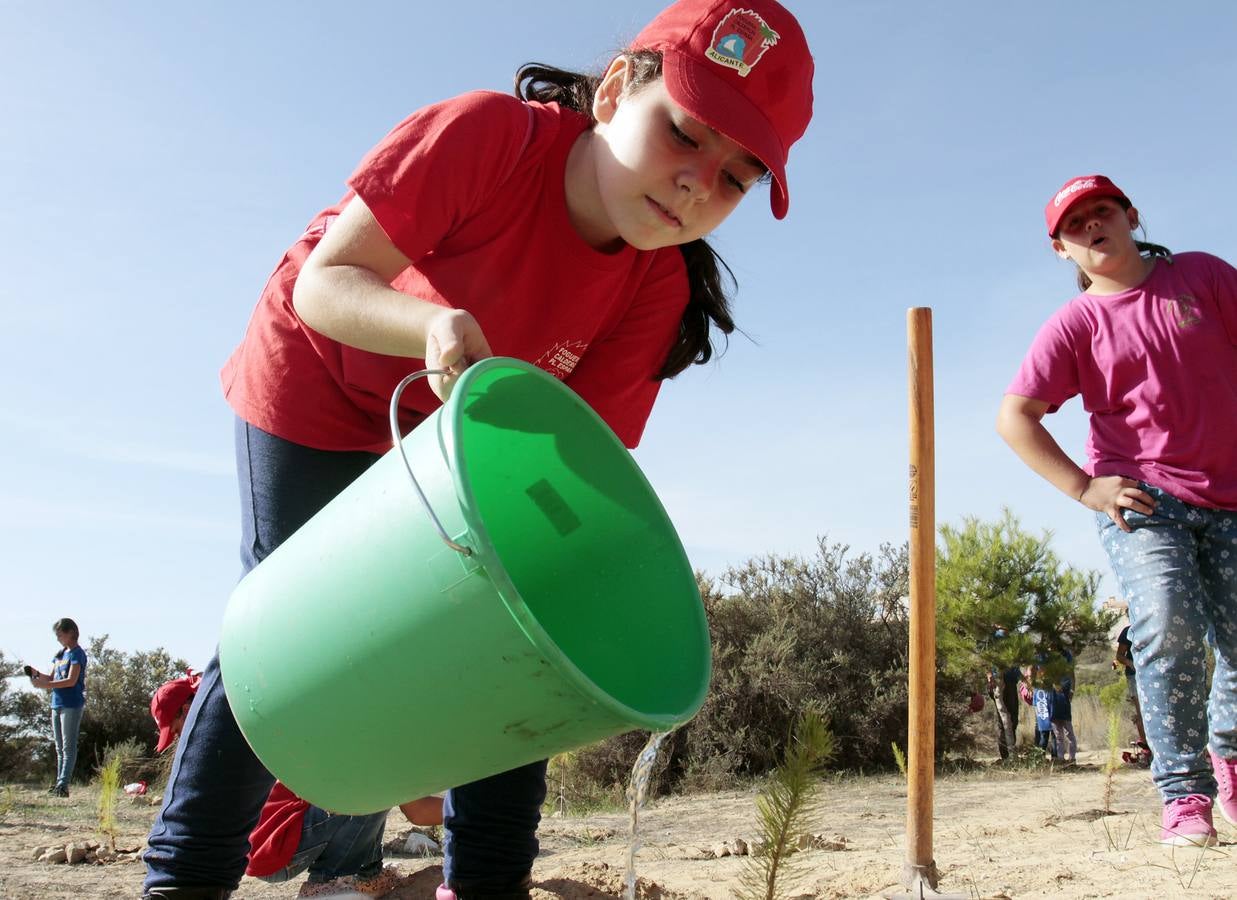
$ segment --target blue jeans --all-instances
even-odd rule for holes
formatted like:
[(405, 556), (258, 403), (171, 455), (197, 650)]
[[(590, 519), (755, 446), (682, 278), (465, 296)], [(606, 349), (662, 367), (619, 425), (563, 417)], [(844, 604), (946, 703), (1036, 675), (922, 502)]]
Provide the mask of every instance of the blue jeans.
[(382, 870), (382, 841), (387, 811), (366, 815), (333, 815), (315, 806), (310, 806), (305, 814), (300, 842), (288, 866), (272, 875), (262, 877), (263, 881), (274, 883), (286, 881), (308, 870), (310, 883), (327, 881), (346, 875), (369, 878)]
[[(1158, 500), (1152, 516), (1126, 510), (1125, 517), (1133, 532), (1123, 532), (1105, 514), (1096, 513), (1099, 533), (1122, 592), (1128, 602), (1137, 688), (1147, 740), (1153, 755), (1152, 776), (1165, 802), (1191, 794), (1216, 795), (1216, 785), (1206, 753), (1208, 741), (1220, 757), (1237, 757), (1237, 511), (1213, 510), (1185, 503), (1162, 490), (1144, 483), (1139, 486)], [(1212, 643), (1216, 663), (1208, 702), (1205, 643)]]
[[(226, 697), (216, 654), (207, 666), (177, 744), (173, 766), (160, 812), (154, 821), (143, 858), (147, 868), (145, 888), (176, 885), (237, 887), (246, 867), (250, 834), (275, 781), (251, 750), (237, 726)], [(366, 453), (335, 453), (303, 447), (283, 441), (237, 419), (235, 437), (242, 525), (241, 560), (243, 577), (379, 457)]]
[(1040, 728), (1037, 722), (1035, 742), (1036, 748), (1048, 752), (1052, 752), (1055, 757), (1055, 750), (1052, 746), (1053, 731), (1050, 723), (1048, 729)]
[(51, 721), (57, 761), (56, 780), (55, 785), (67, 788), (71, 781), (76, 761), (79, 732), (85, 705), (76, 707), (52, 707), (51, 712)]
[(452, 789), (444, 797), (444, 880), (466, 900), (492, 895), (501, 898), (526, 896), (522, 891), (539, 850), (536, 832), (547, 790), (546, 781), (547, 761), (539, 761)]
[(1074, 762), (1076, 758), (1077, 744), (1075, 733), (1072, 724), (1072, 720), (1052, 720), (1052, 732), (1054, 745), (1053, 754), (1055, 758)]
[[(163, 804), (148, 838), (146, 888), (175, 885), (237, 887), (246, 866), (249, 837), (274, 780), (252, 752), (236, 724), (226, 698), (216, 655), (206, 668), (179, 741)], [(247, 573), (379, 458), (376, 454), (317, 450), (291, 443), (236, 420), (236, 449), (242, 516), (242, 574)], [(445, 872), (476, 883), (481, 892), (519, 884), (530, 871), (538, 849), (535, 832), (546, 791), (544, 761), (465, 786), (449, 793), (445, 810)], [(444, 752), (450, 752), (449, 735), (441, 741)], [(330, 715), (324, 710), (324, 727)]]

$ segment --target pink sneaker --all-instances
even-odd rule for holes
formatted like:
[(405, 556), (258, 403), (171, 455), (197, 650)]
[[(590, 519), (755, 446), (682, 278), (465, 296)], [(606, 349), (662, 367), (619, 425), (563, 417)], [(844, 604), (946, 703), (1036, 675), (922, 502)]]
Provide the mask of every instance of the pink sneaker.
[(1159, 843), (1170, 845), (1208, 847), (1217, 844), (1217, 834), (1212, 821), (1212, 800), (1204, 795), (1194, 794), (1172, 800), (1165, 805), (1162, 814), (1162, 830)]
[(435, 900), (457, 900), (455, 892), (446, 885), (442, 884), (436, 889)]
[(1218, 788), (1217, 803), (1222, 815), (1230, 824), (1237, 825), (1237, 759), (1226, 759), (1217, 755), (1209, 746), (1208, 750)]

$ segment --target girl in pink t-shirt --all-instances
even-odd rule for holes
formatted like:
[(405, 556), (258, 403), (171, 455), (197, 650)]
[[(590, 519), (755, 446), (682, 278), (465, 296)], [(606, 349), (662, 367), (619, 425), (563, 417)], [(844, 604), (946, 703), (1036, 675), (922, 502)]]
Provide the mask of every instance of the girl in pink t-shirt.
[[(1101, 539), (1129, 607), (1132, 648), (1147, 737), (1154, 755), (1152, 774), (1164, 801), (1161, 841), (1168, 844), (1214, 845), (1213, 804), (1230, 823), (1237, 824), (1234, 782), (1237, 771), (1237, 269), (1205, 253), (1170, 254), (1164, 247), (1134, 241), (1140, 215), (1125, 194), (1102, 174), (1070, 179), (1046, 207), (1047, 229), (1058, 257), (1075, 262), (1082, 291), (1041, 328), (1000, 405), (997, 431), (1032, 470), (1094, 512)], [(1086, 467), (1079, 467), (1059, 446), (1040, 420), (1078, 394), (1091, 418)], [(1204, 642), (1214, 646), (1216, 662), (1209, 699)]]

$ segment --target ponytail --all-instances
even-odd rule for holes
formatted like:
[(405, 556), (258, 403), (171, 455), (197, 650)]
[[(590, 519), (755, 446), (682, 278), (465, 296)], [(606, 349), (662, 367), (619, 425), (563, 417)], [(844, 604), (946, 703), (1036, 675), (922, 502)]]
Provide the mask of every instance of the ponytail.
[[(715, 351), (711, 336), (712, 326), (726, 336), (735, 330), (728, 291), (722, 277), (723, 269), (732, 292), (737, 283), (730, 269), (704, 238), (678, 245), (686, 266), (689, 287), (689, 300), (680, 323), (677, 337), (656, 377), (659, 381), (675, 377), (691, 365), (708, 363)], [(557, 104), (586, 116), (595, 123), (592, 113), (593, 98), (601, 81), (600, 76), (572, 72), (540, 63), (527, 63), (517, 70), (514, 80), (514, 92), (521, 100)], [(631, 77), (626, 90), (634, 91), (662, 77), (662, 55), (658, 51), (641, 50), (625, 53), (631, 66)]]
[(592, 120), (592, 105), (594, 95), (601, 81), (600, 76), (571, 72), (539, 63), (526, 63), (517, 70), (514, 80), (514, 92), (521, 100), (543, 103), (554, 103), (587, 116)]

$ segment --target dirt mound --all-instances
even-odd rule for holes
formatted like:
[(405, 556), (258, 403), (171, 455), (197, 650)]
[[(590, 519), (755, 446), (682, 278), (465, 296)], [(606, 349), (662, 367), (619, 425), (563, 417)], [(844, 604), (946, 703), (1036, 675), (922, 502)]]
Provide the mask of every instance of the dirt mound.
[[(596, 900), (620, 900), (624, 895), (624, 882), (625, 872), (604, 862), (587, 862), (558, 869), (554, 877), (534, 882), (533, 900), (582, 900), (587, 897)], [(636, 892), (637, 900), (685, 900), (689, 895), (667, 890), (656, 882), (637, 877)]]

